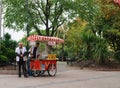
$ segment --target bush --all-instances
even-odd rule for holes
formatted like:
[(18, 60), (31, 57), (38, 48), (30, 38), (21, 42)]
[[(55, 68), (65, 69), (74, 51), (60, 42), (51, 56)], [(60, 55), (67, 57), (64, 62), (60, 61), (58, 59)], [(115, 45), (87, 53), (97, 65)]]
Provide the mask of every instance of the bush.
[(6, 55), (9, 61), (12, 62), (13, 62), (16, 55), (15, 56), (15, 51), (13, 49), (7, 48), (7, 50)]
[(97, 63), (101, 64), (105, 64), (105, 61), (109, 59), (108, 58), (110, 54), (109, 50), (108, 49), (108, 43), (103, 39), (99, 39), (99, 42), (96, 43), (94, 49), (93, 47), (93, 51), (94, 55), (93, 53), (94, 57), (93, 55), (94, 59), (98, 62)]
[(60, 61), (63, 61), (61, 60), (66, 61), (67, 57), (68, 57), (68, 53), (65, 51), (63, 50), (59, 52), (58, 56)]
[(8, 58), (6, 56), (2, 55), (0, 55), (0, 62), (7, 62), (8, 60)]
[(120, 50), (119, 50), (115, 52), (114, 56), (115, 60), (119, 61), (120, 63)]

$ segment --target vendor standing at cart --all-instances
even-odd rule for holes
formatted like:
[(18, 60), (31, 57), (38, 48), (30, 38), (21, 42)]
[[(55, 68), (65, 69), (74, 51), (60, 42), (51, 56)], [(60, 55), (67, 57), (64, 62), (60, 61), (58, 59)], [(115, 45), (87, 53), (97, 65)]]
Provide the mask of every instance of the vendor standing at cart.
[(29, 50), (29, 54), (30, 58), (35, 59), (39, 58), (40, 54), (39, 43), (37, 42), (34, 47), (33, 45)]
[(19, 68), (18, 69), (18, 76), (21, 77), (21, 66), (22, 68), (24, 77), (27, 77), (27, 73), (26, 64), (27, 56), (26, 58), (27, 52), (25, 47), (23, 47), (23, 43), (19, 43), (19, 45), (16, 49), (15, 51), (16, 55), (16, 60), (18, 63)]
[(33, 45), (29, 50), (28, 61), (27, 62), (28, 72), (29, 76), (33, 75), (31, 74), (30, 65), (30, 61), (31, 59), (35, 59), (39, 58), (40, 54), (39, 43), (37, 41), (34, 47)]

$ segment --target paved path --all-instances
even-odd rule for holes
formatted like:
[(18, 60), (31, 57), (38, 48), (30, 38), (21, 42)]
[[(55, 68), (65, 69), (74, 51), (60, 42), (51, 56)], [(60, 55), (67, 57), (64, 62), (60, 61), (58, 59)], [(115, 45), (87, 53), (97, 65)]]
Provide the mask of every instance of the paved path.
[(45, 76), (43, 77), (35, 77), (23, 78), (25, 77), (18, 78), (18, 76), (16, 75), (0, 75), (0, 88), (120, 88), (120, 72), (115, 71), (111, 72), (103, 71), (96, 71), (86, 70), (84, 69), (82, 70), (78, 68), (65, 66), (67, 65), (64, 63), (59, 63), (58, 66), (58, 71), (56, 76), (54, 77)]

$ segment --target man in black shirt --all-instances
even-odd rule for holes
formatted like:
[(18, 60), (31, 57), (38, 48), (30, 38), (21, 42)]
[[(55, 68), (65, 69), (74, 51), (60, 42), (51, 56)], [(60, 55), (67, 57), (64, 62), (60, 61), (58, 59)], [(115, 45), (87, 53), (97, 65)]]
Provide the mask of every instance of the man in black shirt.
[(37, 44), (31, 49), (33, 49), (31, 53), (31, 58), (34, 58), (35, 59), (39, 57), (39, 52), (40, 54), (39, 49), (39, 43), (35, 43)]
[(30, 48), (29, 51), (28, 62), (27, 60), (28, 73), (31, 77), (32, 74), (30, 68), (30, 59), (36, 59), (40, 56), (39, 43), (36, 43), (36, 45)]

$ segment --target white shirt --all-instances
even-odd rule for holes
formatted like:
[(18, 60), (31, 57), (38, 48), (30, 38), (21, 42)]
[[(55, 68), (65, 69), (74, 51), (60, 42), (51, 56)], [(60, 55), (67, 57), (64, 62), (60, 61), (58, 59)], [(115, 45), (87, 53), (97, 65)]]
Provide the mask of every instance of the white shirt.
[[(33, 53), (33, 51), (35, 46), (32, 46), (29, 50), (29, 51), (32, 55)], [(37, 54), (38, 56), (40, 52), (39, 47), (38, 47), (36, 51), (36, 56), (37, 58)], [(31, 57), (31, 55), (29, 53), (29, 57)]]
[[(20, 49), (18, 46), (15, 51), (15, 53), (20, 54), (20, 50), (22, 53), (23, 55), (26, 51), (26, 49), (27, 48), (23, 47)], [(18, 56), (16, 56), (16, 61), (19, 61), (20, 59), (20, 57)], [(27, 58), (25, 55), (23, 58), (24, 61), (28, 59)]]

